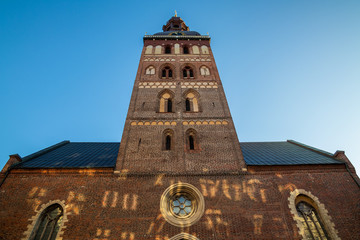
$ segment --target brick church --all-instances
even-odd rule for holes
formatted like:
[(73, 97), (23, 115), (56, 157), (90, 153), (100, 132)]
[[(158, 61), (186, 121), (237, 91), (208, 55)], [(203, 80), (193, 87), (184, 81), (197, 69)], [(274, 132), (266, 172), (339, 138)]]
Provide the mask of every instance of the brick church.
[(121, 142), (76, 142), (64, 141), (25, 157), (11, 155), (0, 176), (0, 240), (130, 240), (153, 239), (157, 240), (266, 239), (360, 239), (360, 182), (353, 166), (342, 151), (332, 154), (292, 140), (280, 142), (239, 142), (210, 44), (210, 37), (191, 30), (180, 17), (175, 15), (163, 27), (161, 32), (143, 37), (144, 44), (123, 132)]

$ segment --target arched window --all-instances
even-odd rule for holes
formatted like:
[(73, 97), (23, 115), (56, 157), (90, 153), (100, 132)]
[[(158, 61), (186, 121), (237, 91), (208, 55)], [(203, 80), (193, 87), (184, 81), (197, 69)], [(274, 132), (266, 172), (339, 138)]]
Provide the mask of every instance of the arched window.
[(208, 67), (204, 66), (203, 65), (200, 69), (200, 73), (202, 76), (206, 76), (210, 75), (210, 71)]
[(187, 150), (193, 151), (195, 150), (199, 150), (198, 140), (196, 131), (193, 129), (188, 129), (186, 132), (186, 142)]
[(146, 47), (145, 54), (152, 54), (153, 50), (153, 46), (151, 45), (149, 45)]
[(201, 47), (202, 54), (209, 54), (209, 51), (207, 46), (204, 45), (202, 46)]
[(165, 47), (165, 54), (171, 54), (171, 45), (170, 47), (169, 45)]
[(60, 228), (63, 216), (63, 208), (58, 204), (53, 204), (45, 209), (41, 214), (35, 225), (34, 229), (30, 236), (29, 240), (55, 240)]
[(164, 78), (172, 78), (173, 76), (172, 69), (168, 66), (167, 66), (163, 68), (161, 73), (161, 77)]
[(159, 108), (159, 112), (173, 112), (173, 100), (172, 98), (173, 94), (169, 91), (164, 91), (160, 96)]
[(161, 54), (162, 48), (162, 47), (163, 46), (159, 45), (155, 47), (155, 54)]
[(189, 50), (188, 46), (184, 46), (183, 49), (183, 53), (185, 54), (189, 54)]
[(195, 45), (195, 46), (192, 47), (192, 50), (193, 54), (200, 54), (199, 47)]
[(189, 148), (190, 150), (194, 150), (195, 149), (194, 145), (195, 147), (194, 142), (194, 136), (193, 135), (189, 135)]
[(194, 77), (194, 73), (192, 68), (188, 66), (186, 66), (183, 70), (183, 78), (192, 78)]
[(188, 92), (184, 95), (185, 99), (185, 111), (190, 112), (198, 112), (199, 110), (199, 103), (198, 99), (199, 95), (198, 93), (192, 90), (189, 92)]
[(162, 149), (167, 151), (175, 149), (174, 148), (174, 143), (173, 145), (174, 137), (173, 139), (174, 134), (173, 130), (169, 129), (166, 129), (163, 133), (163, 145)]
[(329, 239), (329, 238), (324, 226), (318, 213), (314, 206), (311, 205), (308, 201), (304, 201), (300, 199), (300, 201), (296, 203), (296, 208), (298, 215), (301, 219), (303, 225), (304, 233), (306, 237), (306, 239)]
[(154, 75), (155, 73), (155, 68), (153, 66), (149, 66), (146, 70), (145, 74), (148, 75)]

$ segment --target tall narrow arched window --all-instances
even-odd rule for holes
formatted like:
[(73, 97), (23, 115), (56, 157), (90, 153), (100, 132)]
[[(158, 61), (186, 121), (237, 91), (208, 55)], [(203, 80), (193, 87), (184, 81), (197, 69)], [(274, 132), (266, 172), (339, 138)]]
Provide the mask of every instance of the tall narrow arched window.
[(183, 73), (183, 78), (192, 78), (194, 77), (194, 73), (192, 68), (188, 66), (186, 66), (185, 68), (184, 66)]
[(183, 53), (185, 54), (189, 54), (189, 50), (188, 46), (184, 46), (183, 49)]
[(198, 150), (199, 150), (198, 137), (196, 131), (193, 129), (188, 129), (185, 134), (186, 138), (185, 140), (186, 142), (186, 146), (187, 150), (191, 151)]
[(317, 211), (312, 205), (305, 201), (300, 201), (296, 204), (296, 208), (298, 215), (301, 219), (306, 239), (329, 239), (328, 235)]
[(167, 112), (172, 112), (172, 100), (170, 97), (167, 101)]
[(162, 150), (169, 151), (174, 149), (174, 134), (173, 130), (169, 129), (165, 129), (163, 133), (163, 139)]
[(199, 102), (198, 97), (199, 99), (199, 94), (193, 90), (187, 92), (183, 95), (185, 99), (185, 111), (188, 112), (199, 112)]
[(171, 78), (173, 77), (173, 73), (172, 69), (168, 66), (167, 66), (163, 68), (161, 72), (161, 77), (164, 78)]
[(173, 112), (173, 94), (169, 91), (167, 90), (163, 92), (159, 95), (159, 112)]
[(165, 49), (165, 54), (171, 54), (171, 46), (166, 46)]
[(165, 145), (165, 150), (171, 150), (171, 137), (172, 136), (168, 135), (167, 134), (166, 138), (165, 142), (166, 140)]
[(29, 240), (55, 240), (60, 228), (63, 216), (63, 208), (58, 204), (53, 204), (45, 209), (41, 214), (35, 225), (34, 229), (30, 236)]
[(194, 150), (195, 148), (194, 141), (194, 137), (191, 135), (189, 135), (189, 148), (190, 150)]
[(191, 111), (190, 99), (186, 98), (185, 103), (186, 107), (186, 111)]

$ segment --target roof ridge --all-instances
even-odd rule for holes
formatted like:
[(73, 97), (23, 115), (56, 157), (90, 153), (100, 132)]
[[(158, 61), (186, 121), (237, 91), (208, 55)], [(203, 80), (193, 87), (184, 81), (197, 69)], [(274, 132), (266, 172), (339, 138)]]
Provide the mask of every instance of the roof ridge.
[(58, 143), (46, 148), (39, 151), (31, 154), (22, 158), (22, 163), (30, 160), (34, 158), (42, 155), (56, 149), (65, 145), (71, 142), (69, 140), (65, 140)]
[(330, 157), (336, 160), (334, 157), (334, 154), (331, 153), (314, 147), (298, 142), (294, 140), (287, 140), (287, 142), (309, 150), (320, 154), (325, 156)]
[(240, 142), (239, 140), (240, 145), (242, 143), (284, 143), (288, 141), (258, 141), (260, 142), (256, 141), (246, 142)]

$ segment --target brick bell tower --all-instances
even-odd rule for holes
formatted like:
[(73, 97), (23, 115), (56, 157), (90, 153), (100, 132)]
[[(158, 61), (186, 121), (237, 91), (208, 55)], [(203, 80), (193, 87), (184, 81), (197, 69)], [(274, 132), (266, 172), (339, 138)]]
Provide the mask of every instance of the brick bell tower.
[(115, 172), (142, 173), (196, 174), (235, 173), (246, 169), (235, 129), (210, 45), (210, 37), (190, 30), (183, 20), (175, 14), (163, 27), (163, 32), (143, 36), (144, 44), (136, 77), (117, 159)]

